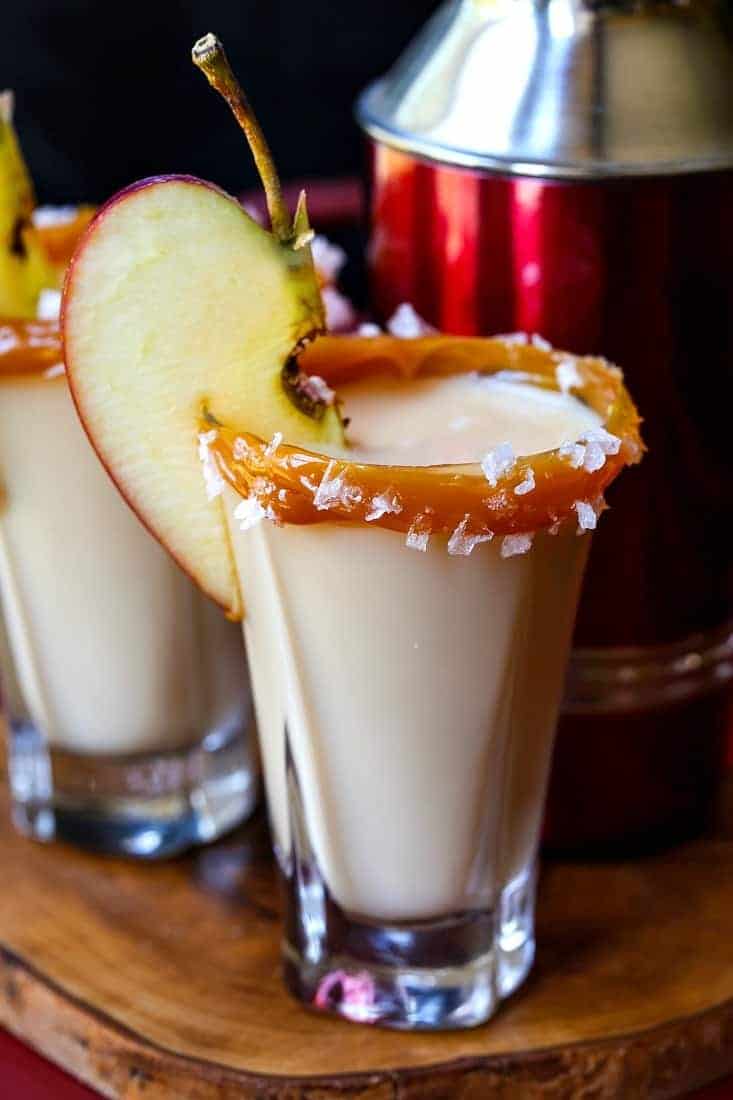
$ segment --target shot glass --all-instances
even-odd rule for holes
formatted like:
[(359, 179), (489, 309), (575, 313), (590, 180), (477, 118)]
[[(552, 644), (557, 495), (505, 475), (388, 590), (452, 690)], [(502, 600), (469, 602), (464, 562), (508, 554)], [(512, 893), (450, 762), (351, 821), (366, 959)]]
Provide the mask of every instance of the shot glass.
[[(257, 798), (258, 766), (249, 732), (252, 716), (241, 630), (205, 599), (155, 542), (117, 494), (79, 424), (61, 366), (39, 369), (38, 343), (45, 329), (34, 322), (0, 322), (3, 337), (0, 361), (0, 677), (8, 735), (8, 769), (15, 825), (40, 841), (57, 838), (107, 852), (147, 858), (165, 856), (216, 837), (249, 815)], [(49, 335), (49, 347), (58, 346), (58, 333)]]
[[(609, 482), (640, 453), (636, 414), (615, 371), (596, 360), (576, 360), (577, 393), (602, 419), (609, 446), (603, 455), (565, 447), (518, 460), (502, 473), (474, 465), (416, 467), (376, 465), (315, 453), (220, 426), (206, 433), (210, 454), (225, 483), (223, 491), (246, 610), (245, 627), (275, 850), (287, 897), (284, 942), (285, 981), (295, 996), (309, 1006), (358, 1021), (402, 1028), (458, 1028), (481, 1024), (524, 979), (534, 958), (535, 859), (557, 711), (589, 538)], [(555, 357), (532, 349), (518, 355), (510, 342), (484, 341), (483, 371), (519, 370), (547, 388), (558, 388)]]

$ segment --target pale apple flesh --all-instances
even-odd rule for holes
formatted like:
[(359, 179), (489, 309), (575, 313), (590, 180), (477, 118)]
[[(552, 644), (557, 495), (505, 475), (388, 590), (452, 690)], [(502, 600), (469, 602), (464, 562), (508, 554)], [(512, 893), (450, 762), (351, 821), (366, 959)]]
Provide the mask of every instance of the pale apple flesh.
[(321, 409), (319, 418), (304, 415), (288, 396), (280, 375), (297, 348), (323, 326), (322, 306), (305, 233), (297, 243), (282, 242), (250, 218), (236, 201), (211, 184), (184, 175), (147, 179), (118, 194), (100, 211), (85, 234), (68, 271), (63, 297), (62, 328), (68, 377), (77, 408), (92, 443), (127, 502), (200, 587), (235, 618), (242, 610), (221, 501), (207, 499), (196, 440), (202, 411), (268, 438), (280, 431), (288, 441), (311, 445), (341, 441), (343, 430), (336, 408)]

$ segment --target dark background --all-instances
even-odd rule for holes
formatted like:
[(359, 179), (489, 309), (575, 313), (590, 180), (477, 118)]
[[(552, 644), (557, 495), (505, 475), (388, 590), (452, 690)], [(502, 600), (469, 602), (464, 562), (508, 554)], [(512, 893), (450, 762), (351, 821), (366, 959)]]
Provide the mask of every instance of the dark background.
[(156, 0), (110, 3), (106, 0), (1, 0), (0, 85), (16, 92), (16, 124), (41, 202), (99, 202), (134, 179), (160, 172), (188, 172), (213, 180), (232, 192), (254, 185), (255, 177), (244, 140), (224, 105), (189, 61), (194, 39), (211, 30), (219, 35), (266, 131), (283, 178), (342, 175), (361, 171), (361, 144), (352, 113), (354, 97), (366, 83), (386, 70), (437, 3), (433, 0)]

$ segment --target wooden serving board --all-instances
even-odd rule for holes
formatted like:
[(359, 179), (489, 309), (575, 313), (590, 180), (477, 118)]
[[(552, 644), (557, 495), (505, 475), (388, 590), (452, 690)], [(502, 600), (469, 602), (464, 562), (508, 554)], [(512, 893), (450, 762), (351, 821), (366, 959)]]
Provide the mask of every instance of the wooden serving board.
[(728, 820), (716, 835), (657, 857), (626, 863), (547, 865), (541, 884), (538, 962), (528, 983), (487, 1026), (468, 1032), (444, 1034), (398, 1033), (345, 1023), (306, 1012), (289, 998), (279, 982), (279, 903), (262, 816), (223, 842), (168, 864), (144, 865), (96, 857), (59, 845), (45, 847), (18, 837), (9, 826), (4, 782), (0, 802), (0, 1023), (109, 1097), (145, 1100), (474, 1100), (669, 1098), (733, 1070), (733, 831)]

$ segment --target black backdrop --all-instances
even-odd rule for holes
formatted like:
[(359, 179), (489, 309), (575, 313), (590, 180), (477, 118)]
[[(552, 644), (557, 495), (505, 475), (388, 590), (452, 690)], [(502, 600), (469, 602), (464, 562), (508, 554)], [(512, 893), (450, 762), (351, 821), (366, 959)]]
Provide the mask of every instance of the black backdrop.
[(245, 146), (226, 108), (189, 61), (193, 40), (210, 30), (220, 35), (268, 135), (283, 177), (337, 175), (361, 170), (361, 145), (352, 115), (353, 98), (363, 85), (386, 69), (437, 3), (431, 0), (147, 0), (0, 0), (0, 86), (15, 89), (17, 126), (41, 202), (100, 201), (120, 187), (140, 177), (159, 172), (189, 172), (214, 180), (233, 192), (253, 184), (255, 178)]

